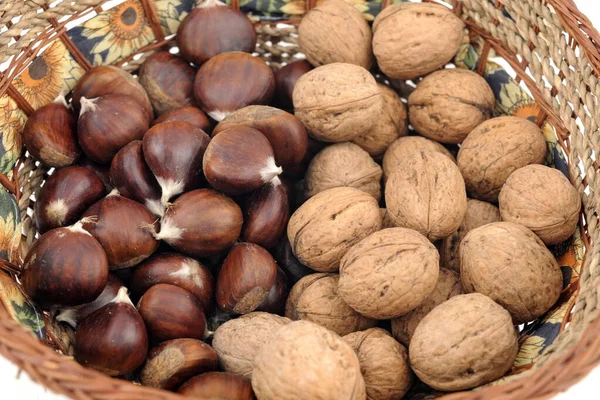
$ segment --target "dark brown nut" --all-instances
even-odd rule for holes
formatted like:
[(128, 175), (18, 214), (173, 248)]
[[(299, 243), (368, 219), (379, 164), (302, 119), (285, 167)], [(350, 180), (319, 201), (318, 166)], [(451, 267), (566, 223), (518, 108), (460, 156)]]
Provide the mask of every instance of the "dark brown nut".
[(183, 396), (195, 398), (206, 398), (224, 400), (256, 400), (253, 392), (250, 380), (227, 372), (208, 372), (188, 380), (177, 392)]
[[(510, 222), (496, 222), (471, 230), (461, 242), (460, 251), (461, 281), (466, 292), (477, 292), (486, 295), (509, 311), (516, 323), (523, 323), (531, 321), (542, 315), (554, 305), (560, 296), (563, 280), (560, 268), (552, 254), (535, 234), (523, 226)], [(501, 278), (497, 271), (502, 271)]]
[(189, 123), (199, 128), (207, 133), (211, 131), (211, 122), (204, 112), (195, 106), (188, 105), (183, 107), (170, 109), (162, 114), (154, 121), (153, 125), (165, 122), (180, 121)]
[(497, 201), (500, 190), (512, 172), (529, 164), (540, 164), (544, 162), (547, 150), (546, 140), (540, 129), (532, 122), (526, 119), (512, 116), (504, 116), (487, 120), (475, 128), (462, 143), (457, 158), (457, 163), (465, 182), (467, 191), (472, 197), (482, 200), (493, 202)]
[(102, 164), (97, 163), (91, 160), (87, 157), (83, 156), (79, 160), (78, 164), (83, 167), (88, 169), (94, 172), (102, 181), (104, 185), (106, 192), (110, 192), (113, 188), (110, 182), (109, 172), (110, 170), (110, 165)]
[(300, 77), (313, 68), (309, 62), (305, 60), (301, 60), (290, 63), (278, 70), (275, 74), (277, 90), (276, 91), (278, 103), (281, 107), (288, 110), (292, 110), (293, 108), (292, 94), (297, 81)]
[(286, 235), (284, 235), (279, 242), (276, 247), (271, 250), (272, 254), (279, 266), (287, 276), (290, 285), (294, 285), (299, 280), (305, 276), (314, 273), (314, 271), (301, 263), (294, 255), (291, 248), (290, 243)]
[(512, 366), (518, 351), (518, 338), (509, 313), (489, 298), (480, 294), (457, 295), (436, 307), (417, 326), (409, 347), (409, 356), (412, 369), (423, 382), (435, 389), (445, 391), (453, 391), (469, 389), (491, 382), (503, 376)]

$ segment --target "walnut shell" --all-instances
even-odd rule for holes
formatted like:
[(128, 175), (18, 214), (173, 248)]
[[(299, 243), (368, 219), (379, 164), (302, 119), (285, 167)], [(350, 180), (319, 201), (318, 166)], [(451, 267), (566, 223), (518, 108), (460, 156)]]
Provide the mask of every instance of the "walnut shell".
[(491, 382), (501, 377), (511, 368), (518, 351), (518, 338), (509, 313), (489, 298), (480, 294), (468, 294), (456, 296), (436, 307), (417, 326), (409, 347), (409, 356), (412, 369), (423, 382), (435, 389), (446, 391), (453, 391), (469, 389)]
[(484, 78), (474, 72), (463, 69), (453, 68), (433, 72), (420, 82), (408, 98), (410, 122), (413, 127), (419, 134), (442, 143), (461, 143), (474, 128), (486, 120), (492, 117), (495, 103), (494, 93)]
[(214, 333), (212, 345), (218, 356), (219, 362), (223, 370), (249, 378), (251, 377), (256, 356), (262, 347), (271, 340), (272, 336), (283, 326), (291, 322), (288, 318), (264, 312), (252, 312), (235, 319), (230, 320), (219, 326)]
[(374, 78), (366, 69), (352, 64), (334, 63), (316, 68), (303, 75), (297, 82), (293, 92), (293, 102), (296, 116), (304, 125), (312, 137), (318, 140), (326, 142), (341, 142), (351, 140), (360, 135), (367, 133), (379, 118), (383, 100), (380, 91)]
[(457, 231), (448, 237), (443, 239), (441, 245), (440, 254), (441, 266), (458, 272), (460, 271), (459, 252), (459, 245), (469, 231), (484, 225), (494, 222), (502, 221), (498, 207), (486, 202), (472, 199), (468, 199), (466, 215)]
[(389, 146), (384, 155), (382, 164), (384, 181), (385, 183), (392, 172), (400, 162), (410, 154), (424, 151), (440, 153), (448, 157), (452, 162), (456, 163), (455, 157), (453, 156), (451, 152), (442, 145), (429, 139), (419, 136), (406, 136), (396, 140)]
[(395, 227), (395, 226), (389, 215), (389, 214), (385, 208), (380, 208), (380, 210), (382, 218), (382, 229), (392, 228)]
[(358, 65), (368, 70), (372, 67), (374, 60), (372, 49), (372, 33), (369, 25), (360, 12), (354, 6), (342, 0), (329, 0), (320, 4), (304, 15), (298, 28), (298, 42), (307, 59), (313, 66), (317, 66), (339, 62)]
[(378, 400), (399, 399), (404, 396), (413, 383), (413, 374), (408, 362), (408, 353), (405, 347), (392, 338), (388, 332), (379, 328), (374, 328), (363, 331), (352, 333), (343, 337), (344, 341), (350, 345), (357, 354), (362, 374), (365, 381), (368, 400)]
[(336, 274), (318, 273), (306, 276), (300, 280), (292, 287), (287, 300), (285, 313), (286, 317), (292, 320), (305, 320), (313, 322), (325, 327), (341, 335), (345, 335), (349, 333), (362, 330), (376, 326), (377, 322), (358, 313), (345, 303), (338, 293), (338, 285), (340, 277)]
[(368, 132), (353, 139), (353, 142), (369, 153), (372, 157), (377, 158), (381, 157), (389, 146), (398, 138), (406, 135), (408, 131), (407, 115), (406, 106), (402, 102), (400, 96), (392, 89), (382, 84), (378, 84), (383, 100), (383, 106), (381, 107), (380, 116), (372, 127)]
[(295, 321), (281, 328), (261, 350), (256, 359), (254, 372), (252, 376), (252, 386), (257, 398), (262, 400), (303, 399), (335, 400), (339, 399), (356, 400), (366, 400), (365, 382), (361, 374), (358, 358), (350, 346), (332, 331), (308, 321)]
[(555, 304), (561, 293), (563, 278), (560, 268), (552, 254), (535, 234), (524, 226), (510, 222), (497, 222), (471, 230), (460, 244), (461, 281), (466, 292), (477, 292), (486, 295), (509, 311), (516, 323), (523, 323), (531, 321), (542, 315)]
[(458, 51), (462, 42), (464, 25), (461, 20), (446, 7), (428, 3), (403, 3), (387, 6), (375, 19), (373, 25), (373, 50), (379, 67), (384, 74), (393, 79), (413, 79), (438, 69), (448, 63)]
[(326, 190), (317, 194), (299, 207), (291, 217), (288, 224), (287, 233), (293, 254), (303, 264), (319, 272), (334, 272), (338, 270), (340, 260), (350, 247), (365, 237), (381, 229), (382, 220), (378, 205), (377, 200), (370, 195), (355, 188), (339, 187)]
[(305, 175), (307, 193), (307, 197), (311, 197), (325, 190), (336, 187), (353, 187), (370, 194), (379, 201), (381, 197), (381, 185), (382, 169), (371, 157), (368, 153), (355, 144), (347, 142), (331, 145), (320, 151), (312, 160)]
[(577, 191), (563, 173), (556, 169), (540, 165), (529, 165), (515, 171), (511, 174), (500, 192), (499, 199), (500, 212), (503, 220), (518, 223), (530, 229), (547, 245), (553, 245), (561, 243), (573, 235), (577, 225), (581, 208), (581, 200)]
[(428, 239), (416, 231), (404, 228), (388, 228), (372, 234), (351, 248), (342, 259), (340, 265), (339, 294), (346, 303), (355, 310), (366, 316), (379, 319), (389, 319), (405, 314), (420, 305), (435, 288), (439, 270), (439, 256), (436, 248)]
[(438, 305), (455, 296), (464, 293), (458, 273), (444, 268), (440, 268), (437, 282), (435, 288), (419, 306), (407, 314), (391, 320), (391, 327), (394, 338), (405, 345), (409, 344), (415, 329), (423, 318)]
[(395, 225), (416, 230), (433, 241), (449, 236), (458, 229), (465, 215), (467, 207), (467, 198), (463, 179), (456, 165), (447, 157), (438, 153), (430, 152), (420, 152), (411, 154), (399, 162), (386, 183), (385, 198), (388, 212)]
[(546, 141), (540, 129), (533, 123), (526, 119), (512, 116), (504, 116), (487, 120), (475, 128), (467, 137), (462, 144), (457, 157), (457, 163), (465, 181), (467, 190), (472, 197), (482, 200), (495, 202), (502, 187), (512, 172), (524, 166), (531, 164), (540, 164), (544, 162), (547, 150)]

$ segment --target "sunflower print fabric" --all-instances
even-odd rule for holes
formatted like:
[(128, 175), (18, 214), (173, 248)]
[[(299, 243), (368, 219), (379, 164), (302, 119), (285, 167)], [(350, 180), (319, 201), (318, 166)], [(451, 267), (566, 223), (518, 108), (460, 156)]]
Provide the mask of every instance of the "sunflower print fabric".
[(21, 230), (20, 217), (20, 211), (16, 200), (14, 196), (3, 188), (0, 188), (0, 258), (12, 262), (17, 256)]
[(9, 313), (13, 319), (30, 329), (36, 336), (43, 340), (46, 338), (46, 329), (43, 321), (41, 312), (24, 297), (20, 289), (10, 276), (4, 272), (0, 270), (0, 302)]
[(164, 34), (167, 36), (176, 33), (180, 23), (184, 19), (195, 4), (195, 0), (155, 0), (154, 4), (159, 21)]
[(23, 111), (20, 110), (14, 100), (6, 94), (0, 97), (0, 172), (6, 175), (10, 173), (21, 153), (22, 147), (22, 143), (21, 134), (25, 125), (26, 117)]

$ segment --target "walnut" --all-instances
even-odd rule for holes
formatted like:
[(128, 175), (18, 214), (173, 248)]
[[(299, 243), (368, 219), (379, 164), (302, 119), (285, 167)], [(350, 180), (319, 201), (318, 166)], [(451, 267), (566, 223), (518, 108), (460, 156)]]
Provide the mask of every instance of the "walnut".
[(395, 227), (395, 226), (389, 215), (389, 214), (385, 208), (380, 208), (380, 210), (382, 217), (382, 229), (391, 228)]
[(381, 197), (381, 185), (382, 169), (371, 157), (368, 153), (355, 144), (346, 142), (326, 147), (313, 158), (306, 173), (307, 196), (311, 197), (327, 189), (344, 186), (358, 189), (370, 194), (379, 201)]
[(547, 245), (553, 245), (561, 243), (573, 235), (577, 225), (581, 208), (581, 201), (578, 191), (571, 184), (564, 174), (558, 170), (540, 165), (530, 165), (519, 169), (510, 175), (500, 192), (499, 199), (500, 212), (503, 220), (518, 223), (529, 228)]
[(510, 222), (496, 222), (471, 230), (460, 244), (461, 281), (466, 292), (477, 292), (486, 295), (509, 311), (516, 323), (524, 323), (534, 320), (549, 310), (557, 301), (561, 292), (563, 279), (560, 268), (552, 254), (535, 234), (524, 226)]
[(458, 51), (462, 42), (464, 23), (446, 7), (428, 3), (402, 3), (388, 6), (375, 18), (373, 25), (373, 50), (379, 66), (384, 74), (393, 79), (413, 79), (438, 69), (448, 63)]
[(408, 98), (410, 122), (414, 129), (420, 134), (433, 140), (445, 143), (461, 143), (474, 128), (486, 120), (492, 117), (495, 103), (494, 94), (484, 78), (469, 70), (454, 68), (433, 72), (420, 82)]
[(540, 164), (544, 162), (547, 150), (546, 141), (540, 129), (533, 123), (523, 118), (508, 116), (504, 116), (487, 120), (475, 128), (462, 143), (457, 159), (458, 166), (464, 178), (467, 190), (472, 197), (482, 200), (495, 202), (502, 187), (512, 172), (524, 166), (531, 164)]
[(305, 126), (311, 136), (318, 140), (326, 142), (341, 142), (351, 140), (360, 135), (367, 133), (379, 118), (383, 100), (380, 91), (374, 78), (366, 69), (352, 64), (336, 63), (319, 67), (303, 75), (297, 82), (293, 92), (293, 102), (296, 116)]
[(423, 319), (414, 332), (409, 348), (409, 356), (412, 369), (423, 382), (437, 390), (450, 391), (470, 389), (493, 381), (501, 377), (511, 368), (518, 351), (518, 338), (509, 313), (489, 298), (477, 293), (456, 296), (436, 307)]

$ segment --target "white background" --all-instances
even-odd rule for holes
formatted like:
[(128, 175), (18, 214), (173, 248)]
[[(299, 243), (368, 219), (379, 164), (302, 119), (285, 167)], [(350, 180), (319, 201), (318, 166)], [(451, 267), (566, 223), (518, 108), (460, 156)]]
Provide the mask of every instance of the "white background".
[[(0, 356), (0, 398), (7, 400), (17, 399), (32, 400), (68, 400), (63, 396), (55, 395), (39, 385), (33, 382), (26, 373), (22, 373), (17, 380), (18, 368)], [(600, 395), (598, 394), (600, 387), (600, 367), (598, 367), (585, 378), (566, 392), (555, 397), (554, 400), (571, 400), (598, 399)], [(600, 3), (596, 0), (574, 0), (579, 8), (594, 24), (597, 28), (600, 27)]]

